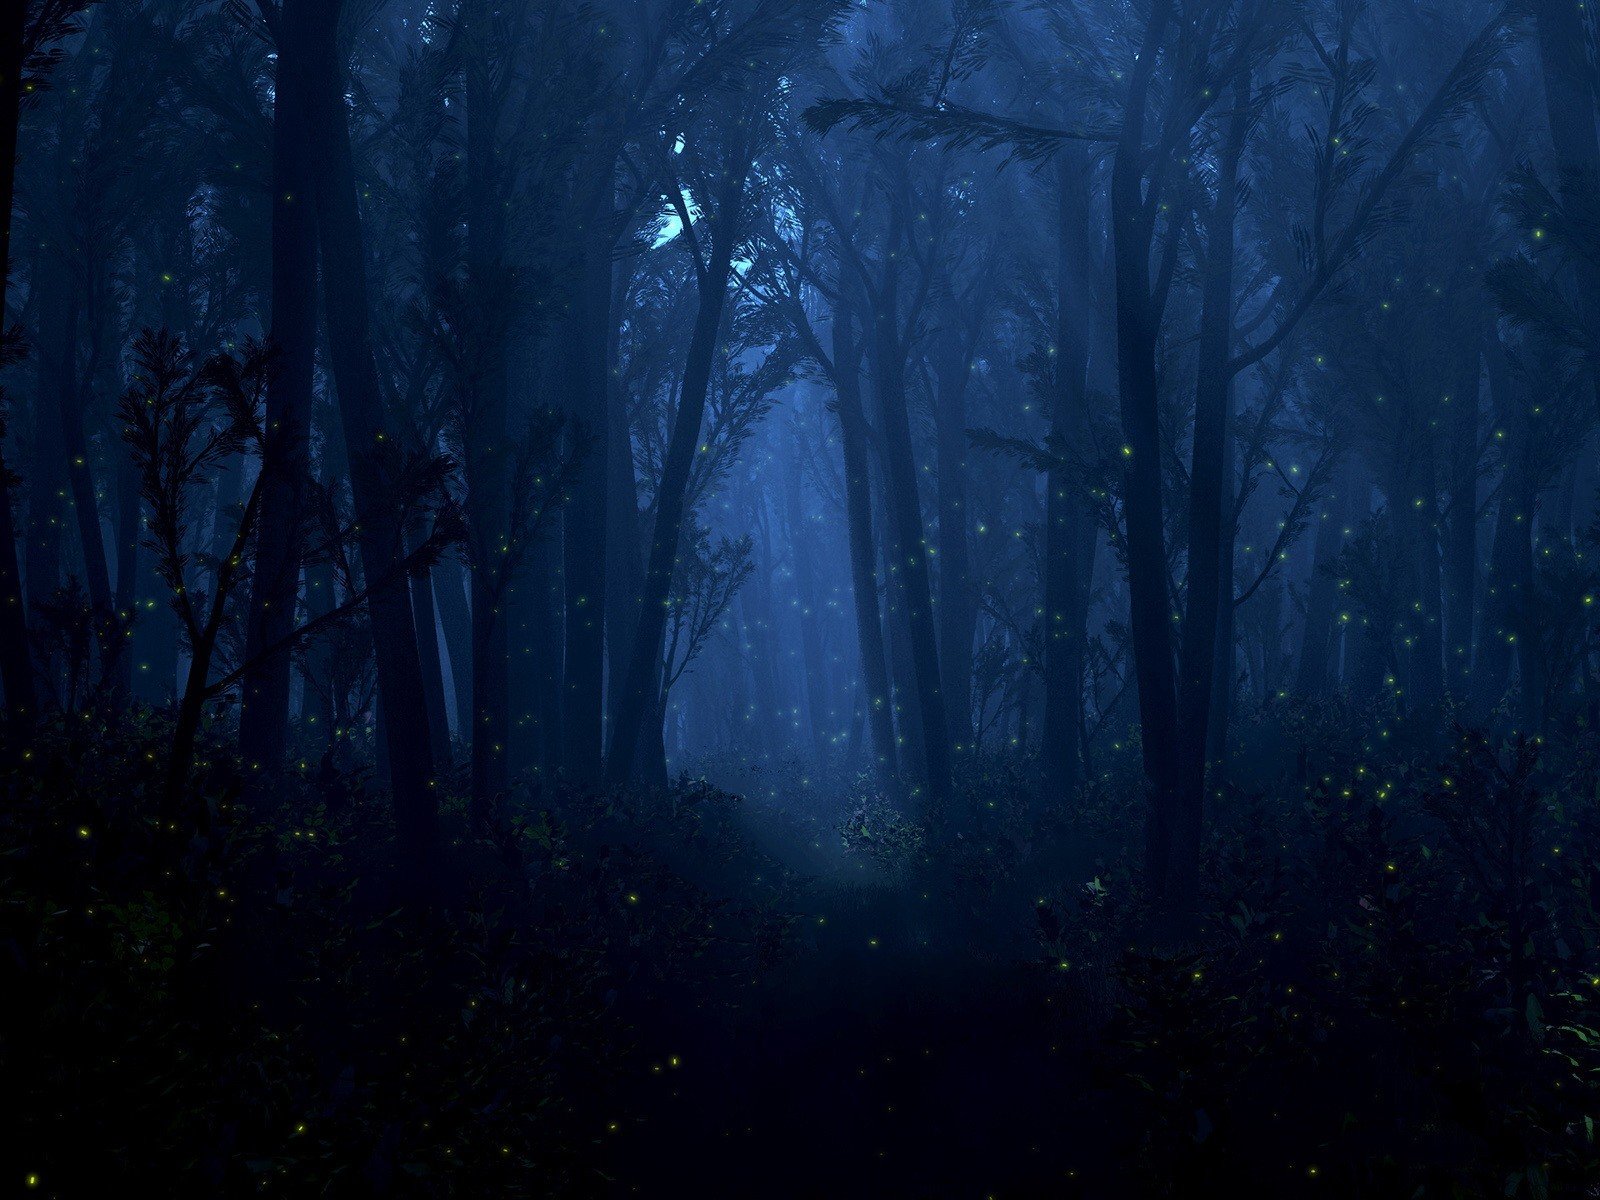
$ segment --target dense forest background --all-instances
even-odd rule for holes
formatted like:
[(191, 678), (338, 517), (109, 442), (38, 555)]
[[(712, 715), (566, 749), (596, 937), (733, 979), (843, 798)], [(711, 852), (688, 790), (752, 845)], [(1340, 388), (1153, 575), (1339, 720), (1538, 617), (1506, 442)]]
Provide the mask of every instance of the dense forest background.
[(18, 1109), (6, 1187), (87, 1196), (106, 1178), (172, 1195), (1119, 1196), (1579, 1196), (1600, 1189), (1600, 459), (1600, 86), (1592, 5), (1546, 0), (13, 0), (0, 5), (0, 688), (0, 987), (11, 997), (0, 1062)]

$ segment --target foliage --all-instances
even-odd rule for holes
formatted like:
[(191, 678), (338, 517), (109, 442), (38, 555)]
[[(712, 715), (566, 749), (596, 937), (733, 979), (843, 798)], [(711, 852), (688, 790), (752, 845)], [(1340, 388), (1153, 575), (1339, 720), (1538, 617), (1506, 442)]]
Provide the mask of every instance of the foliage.
[[(387, 803), (327, 761), (281, 791), (244, 805), (237, 776), (212, 743), (202, 753), (212, 765), (182, 827), (155, 821), (150, 804), (162, 785), (153, 750), (170, 734), (169, 718), (146, 711), (109, 718), (91, 713), (37, 730), (27, 752), (31, 770), (7, 777), (0, 826), (0, 912), (6, 943), (5, 992), (29, 1035), (0, 1043), (0, 1067), (16, 1089), (15, 1170), (37, 1176), (46, 1194), (81, 1195), (105, 1180), (168, 1194), (517, 1195), (536, 1177), (543, 1195), (591, 1195), (595, 1141), (629, 1104), (619, 1080), (644, 1070), (626, 1032), (629, 1016), (690, 969), (697, 978), (745, 979), (782, 956), (786, 922), (712, 896), (659, 856), (668, 846), (692, 844), (727, 799), (702, 786), (648, 817), (636, 811), (626, 841), (605, 833), (586, 797), (551, 794), (463, 862), (452, 905), (429, 913), (396, 909), (383, 878), (394, 844)], [(515, 873), (502, 850), (516, 844)]]
[(919, 824), (910, 818), (867, 778), (863, 776), (858, 785), (856, 801), (840, 830), (840, 837), (847, 850), (864, 856), (882, 871), (897, 874), (914, 869), (924, 852), (926, 834)]
[(736, 540), (723, 537), (713, 547), (706, 529), (698, 525), (686, 532), (670, 595), (662, 675), (663, 700), (699, 655), (714, 630), (719, 625), (737, 593), (747, 583), (754, 569), (752, 540), (748, 534)]
[[(1219, 818), (1211, 909), (1197, 937), (1125, 951), (1114, 966), (1117, 1012), (1105, 1031), (1100, 1060), (1109, 1085), (1127, 1091), (1136, 1143), (1127, 1148), (1145, 1195), (1186, 1195), (1205, 1179), (1227, 1177), (1245, 1192), (1276, 1195), (1579, 1194), (1597, 1183), (1592, 1131), (1597, 1092), (1591, 1026), (1600, 995), (1589, 867), (1570, 860), (1595, 808), (1578, 775), (1561, 776), (1530, 741), (1496, 748), (1479, 734), (1462, 733), (1457, 751), (1439, 767), (1395, 754), (1339, 762), (1302, 785), (1255, 797), (1232, 795)], [(1077, 967), (1068, 946), (1092, 944), (1108, 902), (1097, 878), (1081, 895), (1081, 912), (1039, 910), (1046, 956)]]

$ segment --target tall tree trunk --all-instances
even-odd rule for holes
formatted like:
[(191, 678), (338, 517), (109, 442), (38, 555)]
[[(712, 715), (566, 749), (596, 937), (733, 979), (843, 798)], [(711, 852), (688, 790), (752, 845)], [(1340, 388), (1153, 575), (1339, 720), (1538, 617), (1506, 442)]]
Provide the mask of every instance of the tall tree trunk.
[(527, 562), (523, 560), (513, 573), (504, 595), (501, 618), (507, 625), (507, 689), (508, 739), (506, 757), (507, 780), (516, 780), (540, 765), (542, 730), (538, 705), (539, 677), (535, 664), (538, 642), (538, 615)]
[[(130, 449), (118, 437), (111, 437), (108, 445), (117, 502), (104, 523), (96, 517), (96, 535), (101, 539), (104, 558), (111, 569), (102, 627), (106, 660), (102, 683), (112, 701), (121, 703), (132, 698), (132, 656), (133, 597), (141, 537), (141, 506), (137, 467)], [(114, 407), (125, 388), (121, 357), (122, 334), (121, 313), (109, 274), (111, 264), (103, 261), (91, 263), (86, 294), (88, 319), (86, 332), (90, 358), (78, 392), (77, 425), (84, 432), (84, 416), (91, 398), (99, 395)], [(109, 527), (113, 545), (104, 547), (105, 529)], [(94, 492), (97, 508), (102, 491), (95, 485)]]
[[(607, 627), (608, 711), (613, 737), (622, 715), (635, 635), (639, 627), (645, 580), (641, 524), (630, 432), (623, 398), (613, 393), (608, 396), (608, 434), (613, 452), (607, 466), (608, 514), (606, 617)], [(631, 777), (650, 784), (663, 784), (666, 776), (664, 737), (650, 733), (660, 728), (662, 713), (656, 694), (660, 686), (659, 668), (641, 720), (641, 733), (636, 746)], [(655, 654), (659, 660), (663, 650), (658, 644)]]
[(100, 677), (103, 683), (113, 684), (124, 646), (116, 618), (103, 530), (99, 515), (98, 490), (84, 423), (85, 387), (78, 370), (77, 353), (80, 324), (80, 296), (74, 288), (69, 292), (61, 325), (55, 332), (59, 338), (55, 364), (59, 421), (88, 597), (94, 611), (96, 635), (100, 653)]
[(402, 524), (396, 476), (398, 440), (387, 426), (372, 353), (363, 237), (346, 109), (343, 65), (338, 61), (337, 28), (342, 3), (334, 1), (307, 15), (309, 36), (305, 64), (308, 83), (307, 124), (315, 187), (330, 362), (338, 393), (352, 488), (360, 529), (360, 545), (377, 666), (402, 865), (411, 889), (424, 895), (436, 885), (440, 854), (434, 769), (416, 637), (402, 560)]
[(1390, 520), (1391, 540), (1389, 550), (1399, 601), (1395, 688), (1403, 707), (1417, 714), (1434, 711), (1442, 697), (1442, 642), (1439, 625), (1440, 589), (1435, 471), (1430, 447), (1417, 452), (1418, 438), (1410, 438), (1395, 448), (1384, 488)]
[(528, 576), (535, 647), (531, 666), (540, 739), (538, 750), (539, 766), (548, 775), (559, 770), (563, 755), (563, 715), (561, 699), (564, 633), (561, 514), (557, 512), (547, 521), (529, 556)]
[[(141, 553), (137, 558), (133, 586), (132, 611), (138, 616), (132, 631), (131, 656), (134, 663), (134, 692), (142, 701), (166, 707), (175, 701), (178, 686), (177, 665), (180, 622), (171, 604), (171, 591), (159, 571), (155, 553)], [(211, 350), (193, 345), (192, 315), (185, 284), (179, 281), (192, 253), (192, 241), (186, 213), (177, 213), (164, 221), (154, 256), (144, 257), (145, 290), (157, 293), (158, 326), (176, 335), (198, 359)], [(132, 481), (138, 506), (130, 537), (144, 542), (147, 506), (137, 496), (138, 483), (136, 471)], [(134, 467), (131, 455), (124, 454), (123, 471)], [(119, 592), (122, 577), (119, 566)]]
[(1527, 451), (1524, 444), (1526, 431), (1523, 409), (1526, 400), (1514, 385), (1507, 354), (1498, 339), (1490, 339), (1483, 348), (1495, 429), (1506, 436), (1501, 442), (1502, 468), (1496, 522), (1484, 586), (1483, 608), (1474, 667), (1474, 694), (1479, 712), (1490, 710), (1503, 699), (1509, 683), (1519, 621), (1518, 542), (1531, 540), (1532, 512), (1525, 507), (1522, 477)]
[(757, 719), (761, 705), (753, 694), (754, 672), (752, 663), (753, 657), (748, 630), (749, 626), (745, 611), (746, 589), (742, 589), (730, 608), (735, 642), (738, 649), (732, 668), (737, 715), (730, 721), (730, 744), (748, 757), (766, 753), (764, 738), (766, 723)]
[(794, 603), (797, 607), (802, 655), (802, 668), (811, 746), (820, 755), (826, 746), (826, 732), (832, 724), (821, 640), (821, 624), (816, 585), (816, 571), (802, 497), (801, 441), (796, 433), (792, 433), (784, 482), (786, 521), (795, 578)]
[[(20, 727), (30, 721), (37, 708), (37, 692), (30, 655), (26, 605), (24, 601), (11, 489), (0, 482), (0, 685), (4, 690), (8, 720)], [(26, 4), (12, 3), (0, 17), (0, 328), (11, 324), (6, 309), (11, 258), (10, 246), (22, 80), (23, 39)], [(8, 478), (3, 454), (4, 424), (0, 418), (0, 481)]]
[(1146, 851), (1146, 873), (1153, 887), (1160, 888), (1168, 875), (1177, 774), (1173, 752), (1177, 737), (1176, 681), (1172, 642), (1172, 598), (1168, 595), (1156, 345), (1159, 319), (1150, 289), (1154, 220), (1143, 195), (1145, 109), (1158, 51), (1172, 14), (1173, 0), (1156, 0), (1148, 19), (1141, 53), (1130, 75), (1129, 99), (1113, 164), (1110, 202), (1115, 283), (1119, 406), (1124, 438), (1123, 499), (1130, 608), (1130, 632), (1139, 705), (1143, 764), (1151, 795)]
[(746, 496), (756, 513), (752, 522), (755, 528), (753, 572), (749, 581), (741, 592), (759, 722), (766, 749), (771, 757), (780, 757), (790, 746), (792, 727), (784, 702), (776, 665), (780, 645), (775, 627), (772, 598), (775, 565), (770, 536), (770, 515), (766, 510), (765, 491), (754, 490)]
[(1318, 509), (1305, 623), (1303, 629), (1296, 687), (1299, 694), (1308, 698), (1318, 698), (1328, 693), (1335, 677), (1339, 626), (1338, 611), (1338, 582), (1334, 575), (1335, 563), (1344, 546), (1344, 530), (1359, 517), (1353, 510), (1352, 497), (1356, 489), (1356, 470), (1349, 450), (1332, 487), (1324, 496)]
[(433, 590), (451, 666), (453, 700), (456, 726), (462, 739), (470, 739), (472, 731), (472, 706), (471, 616), (466, 591), (469, 575), (455, 558), (447, 556), (436, 563), (431, 575)]
[[(644, 594), (645, 566), (641, 558), (641, 524), (632, 469), (631, 436), (624, 431), (622, 444), (628, 446), (626, 491), (614, 493), (611, 534), (622, 541), (608, 568), (608, 607), (614, 594), (621, 593), (612, 614), (608, 614), (607, 637), (611, 717), (613, 738), (622, 700), (627, 696), (627, 675), (640, 622), (636, 605)], [(664, 687), (665, 624), (654, 651), (654, 667), (638, 722), (638, 734), (627, 779), (649, 788), (665, 788), (669, 781), (665, 724), (668, 711), (668, 695)], [(613, 465), (612, 485), (623, 482)], [(621, 397), (612, 397), (621, 408)]]
[(245, 485), (246, 457), (242, 454), (231, 454), (221, 465), (211, 485), (211, 525), (209, 531), (209, 545), (205, 549), (214, 565), (210, 582), (214, 587), (226, 554), (232, 542), (236, 526), (237, 511), (245, 500)]
[[(422, 570), (409, 578), (413, 617), (421, 667), (431, 744), (436, 764), (442, 769), (448, 768), (452, 759), (452, 747), (443, 681), (443, 666), (430, 570)], [(406, 535), (406, 550), (409, 555), (420, 550), (429, 536), (425, 518), (413, 517)]]
[(865, 702), (879, 780), (885, 784), (898, 779), (899, 765), (879, 597), (876, 548), (873, 533), (870, 460), (860, 382), (862, 350), (855, 336), (854, 315), (849, 305), (841, 304), (833, 313), (831, 334), (840, 427), (852, 590), (859, 654), (866, 691)]
[(1416, 493), (1405, 501), (1411, 533), (1403, 543), (1412, 549), (1407, 558), (1413, 574), (1415, 629), (1409, 673), (1410, 704), (1419, 715), (1436, 713), (1444, 695), (1442, 609), (1436, 467), (1432, 442), (1422, 438), (1424, 449), (1411, 464), (1416, 473)]
[[(898, 258), (890, 254), (874, 306), (870, 348), (873, 386), (882, 425), (886, 505), (899, 559), (896, 565), (904, 598), (923, 746), (927, 812), (937, 821), (949, 821), (952, 792), (950, 733), (941, 683), (925, 534), (905, 384), (905, 349), (902, 344), (898, 303)], [(898, 251), (905, 235), (896, 216), (886, 244)]]
[(663, 675), (657, 670), (658, 692), (648, 701), (636, 754), (636, 780), (646, 787), (662, 789), (669, 785), (665, 725), (667, 714), (667, 695), (658, 689)]
[(678, 406), (663, 466), (639, 616), (607, 767), (607, 780), (614, 784), (626, 783), (631, 774), (642, 721), (651, 696), (659, 694), (660, 648), (665, 625), (670, 587), (685, 518), (689, 477), (699, 440), (712, 368), (720, 339), (732, 257), (742, 223), (743, 190), (750, 159), (742, 154), (737, 165), (726, 170), (714, 219), (708, 258), (699, 268), (699, 291), (696, 315), (684, 369)]
[(1484, 609), (1474, 671), (1474, 691), (1480, 713), (1491, 709), (1503, 699), (1509, 685), (1519, 619), (1519, 541), (1525, 541), (1530, 521), (1520, 505), (1520, 488), (1512, 486), (1510, 479), (1503, 481), (1485, 584)]
[[(37, 615), (51, 604), (66, 572), (64, 534), (68, 525), (66, 460), (56, 395), (65, 384), (60, 376), (58, 350), (45, 338), (64, 316), (63, 283), (60, 273), (41, 261), (35, 263), (34, 278), (38, 280), (39, 350), (35, 360), (36, 385), (34, 395), (27, 513), (24, 527), (27, 607)], [(40, 646), (35, 667), (35, 681), (51, 688), (58, 684), (60, 663), (52, 650)]]
[(476, 826), (488, 823), (493, 807), (509, 788), (510, 696), (510, 620), (505, 609), (511, 584), (506, 556), (511, 536), (509, 385), (506, 333), (498, 307), (509, 303), (504, 224), (506, 206), (498, 144), (499, 108), (487, 4), (468, 5), (470, 60), (466, 69), (467, 149), (467, 257), (469, 280), (478, 299), (476, 343), (464, 440), (468, 489), (467, 514), (472, 536), (472, 654), (471, 815)]
[[(1059, 462), (1046, 475), (1046, 540), (1044, 577), (1045, 639), (1043, 672), (1044, 694), (1042, 749), (1047, 803), (1071, 804), (1080, 782), (1079, 730), (1082, 718), (1084, 660), (1090, 579), (1095, 531), (1082, 496), (1083, 481), (1068, 463)], [(1081, 451), (1088, 443), (1087, 371), (1088, 361), (1083, 304), (1068, 288), (1085, 286), (1091, 277), (1087, 252), (1090, 172), (1086, 154), (1062, 153), (1058, 173), (1058, 228), (1057, 317), (1051, 437), (1059, 451)]]
[[(311, 639), (306, 651), (301, 678), (305, 694), (304, 717), (314, 735), (319, 735), (330, 753), (347, 732), (342, 727), (342, 702), (335, 693), (335, 666), (327, 635)], [(320, 561), (306, 566), (306, 608), (308, 619), (314, 620), (336, 607), (336, 583), (332, 563)]]
[(262, 491), (259, 477), (245, 502), (241, 518), (227, 547), (219, 559), (215, 589), (209, 599), (203, 622), (194, 632), (191, 645), (192, 655), (174, 726), (162, 807), (158, 816), (171, 828), (172, 817), (191, 799), (188, 795), (189, 776), (197, 746), (215, 651), (237, 575), (248, 543), (254, 535)]
[(134, 605), (139, 617), (135, 630), (133, 653), (136, 661), (135, 680), (136, 695), (150, 704), (164, 706), (174, 701), (177, 684), (177, 654), (180, 635), (178, 622), (169, 604), (170, 591), (160, 575), (153, 555), (144, 554), (139, 557)]
[[(881, 511), (875, 515), (878, 522), (877, 539), (881, 554), (880, 571), (884, 580), (885, 634), (888, 650), (890, 696), (902, 771), (902, 782), (908, 786), (926, 775), (926, 756), (920, 706), (915, 683), (916, 675), (910, 637), (904, 577), (895, 566), (903, 557), (898, 536), (888, 513)], [(880, 493), (887, 490), (887, 485), (880, 480)]]
[[(1234, 340), (1234, 225), (1238, 191), (1238, 162), (1245, 138), (1246, 117), (1237, 117), (1231, 124), (1218, 169), (1218, 184), (1208, 229), (1195, 403), (1194, 462), (1189, 475), (1189, 578), (1179, 661), (1178, 732), (1178, 785), (1168, 886), (1176, 898), (1186, 901), (1196, 894), (1200, 865), (1200, 830), (1205, 803), (1206, 759), (1218, 654), (1218, 629), (1224, 603), (1234, 604), (1234, 580), (1222, 578), (1222, 506), (1227, 487), (1227, 438), (1232, 410), (1232, 382), (1226, 369)], [(1235, 85), (1234, 106), (1241, 110), (1249, 106), (1245, 88)]]
[(977, 604), (972, 578), (966, 486), (967, 417), (966, 393), (976, 346), (976, 336), (964, 342), (947, 330), (946, 344), (934, 356), (936, 385), (935, 413), (938, 496), (938, 651), (951, 740), (957, 753), (971, 749), (973, 734), (971, 699)]
[[(142, 576), (140, 547), (143, 540), (143, 507), (139, 488), (137, 467), (127, 446), (119, 445), (116, 449), (116, 474), (117, 508), (114, 525), (116, 545), (113, 606), (120, 624), (125, 625), (124, 645), (118, 659), (118, 686), (124, 696), (134, 695), (134, 638), (138, 623), (144, 615), (137, 609), (137, 599)], [(110, 382), (119, 396), (122, 389), (121, 372), (117, 371)]]
[(1237, 696), (1237, 617), (1240, 606), (1235, 603), (1237, 538), (1239, 510), (1237, 499), (1239, 486), (1234, 429), (1234, 414), (1230, 396), (1225, 429), (1219, 559), (1218, 563), (1219, 595), (1211, 703), (1207, 732), (1206, 753), (1210, 788), (1215, 792), (1226, 784), (1230, 763), (1228, 734)]
[(1525, 519), (1514, 523), (1512, 566), (1513, 595), (1512, 627), (1515, 632), (1519, 687), (1518, 717), (1520, 730), (1532, 737), (1543, 734), (1546, 669), (1541, 643), (1544, 631), (1538, 608), (1536, 585), (1534, 528), (1539, 497), (1531, 464), (1525, 464), (1515, 477), (1516, 488), (1511, 497), (1515, 513), (1525, 514)]
[[(37, 700), (18, 565), (18, 547), (9, 487), (0, 482), (0, 556), (0, 686), (4, 689), (7, 718), (16, 727), (24, 729), (36, 712)], [(0, 481), (7, 479), (7, 466), (0, 445)], [(0, 426), (0, 439), (5, 431)]]
[(262, 466), (262, 516), (246, 624), (246, 660), (251, 665), (242, 678), (239, 735), (240, 757), (257, 768), (264, 786), (277, 777), (283, 765), (288, 741), (291, 656), (287, 650), (268, 654), (267, 648), (284, 644), (294, 628), (300, 579), (306, 491), (310, 467), (310, 434), (317, 327), (317, 223), (308, 150), (307, 87), (303, 57), (306, 46), (306, 6), (315, 0), (285, 0), (280, 12), (275, 79), (272, 156), (271, 342), (278, 357), (266, 396), (266, 430)]
[(1444, 531), (1444, 563), (1446, 608), (1446, 681), (1451, 694), (1462, 701), (1469, 697), (1475, 618), (1475, 591), (1477, 575), (1479, 402), (1481, 378), (1481, 359), (1476, 329), (1464, 349), (1461, 374), (1449, 398), (1451, 409), (1449, 421), (1449, 519)]
[(1191, 902), (1198, 892), (1199, 857), (1218, 654), (1218, 634), (1223, 605), (1233, 605), (1233, 580), (1223, 576), (1223, 539), (1233, 535), (1231, 520), (1224, 521), (1224, 501), (1232, 511), (1227, 440), (1231, 419), (1231, 376), (1228, 369), (1233, 337), (1235, 229), (1239, 166), (1249, 122), (1249, 82), (1243, 77), (1233, 80), (1232, 97), (1234, 111), (1219, 158), (1215, 199), (1208, 217), (1198, 358), (1189, 515), (1187, 592), (1180, 655), (1178, 739), (1174, 748), (1178, 778), (1167, 879), (1154, 884), (1180, 904)]
[[(568, 411), (587, 448), (563, 512), (564, 658), (562, 729), (564, 771), (577, 782), (596, 783), (603, 777), (604, 614), (607, 591), (606, 546), (608, 541), (607, 482), (609, 455), (622, 449), (610, 446), (607, 412), (608, 380), (606, 351), (611, 315), (611, 242), (609, 229), (598, 227), (603, 218), (590, 211), (577, 233), (583, 244), (575, 275), (573, 301), (561, 351), (566, 369)], [(609, 157), (597, 200), (605, 204), (604, 222), (609, 225), (612, 199)]]
[[(1559, 193), (1571, 213), (1587, 213), (1600, 193), (1600, 139), (1596, 133), (1594, 77), (1588, 61), (1584, 9), (1576, 0), (1539, 0), (1535, 6), (1547, 118), (1557, 166)], [(1589, 255), (1576, 255), (1574, 263), (1581, 311), (1586, 328), (1594, 329), (1600, 320), (1600, 265)], [(1596, 403), (1600, 405), (1600, 371), (1591, 361), (1590, 370)]]

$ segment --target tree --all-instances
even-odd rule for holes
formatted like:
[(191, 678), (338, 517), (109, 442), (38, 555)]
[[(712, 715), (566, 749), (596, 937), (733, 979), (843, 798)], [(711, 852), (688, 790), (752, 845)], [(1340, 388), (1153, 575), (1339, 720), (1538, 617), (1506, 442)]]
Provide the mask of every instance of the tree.
[(270, 781), (282, 767), (288, 739), (290, 666), (288, 654), (263, 655), (265, 648), (283, 643), (295, 620), (300, 584), (306, 489), (310, 470), (310, 439), (317, 315), (317, 237), (315, 190), (309, 154), (307, 54), (311, 33), (304, 0), (285, 0), (281, 6), (263, 2), (261, 9), (277, 48), (273, 95), (271, 187), (271, 307), (270, 340), (277, 356), (267, 392), (261, 475), (261, 530), (257, 545), (246, 631), (246, 656), (259, 663), (244, 679), (240, 716), (240, 754)]
[(380, 394), (369, 334), (370, 318), (362, 226), (344, 97), (345, 66), (340, 55), (340, 16), (345, 4), (336, 1), (307, 16), (304, 68), (307, 76), (307, 124), (315, 192), (324, 313), (357, 514), (362, 559), (367, 579), (375, 583), (368, 597), (400, 843), (411, 886), (424, 894), (436, 885), (438, 868), (437, 791), (413, 615), (400, 564), (404, 551), (399, 487), (400, 448)]

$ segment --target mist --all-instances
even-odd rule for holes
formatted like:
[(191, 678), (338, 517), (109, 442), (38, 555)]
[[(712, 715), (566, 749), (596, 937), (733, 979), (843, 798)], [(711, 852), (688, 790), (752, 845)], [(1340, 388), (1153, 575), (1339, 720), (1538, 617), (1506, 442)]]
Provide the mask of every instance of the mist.
[(677, 1197), (1578, 1196), (1600, 1186), (1600, 467), (1600, 73), (1593, 6), (1541, 0), (11, 0), (0, 19), (0, 981), (15, 1008), (0, 1043), (14, 1113), (9, 1186), (36, 1194)]

